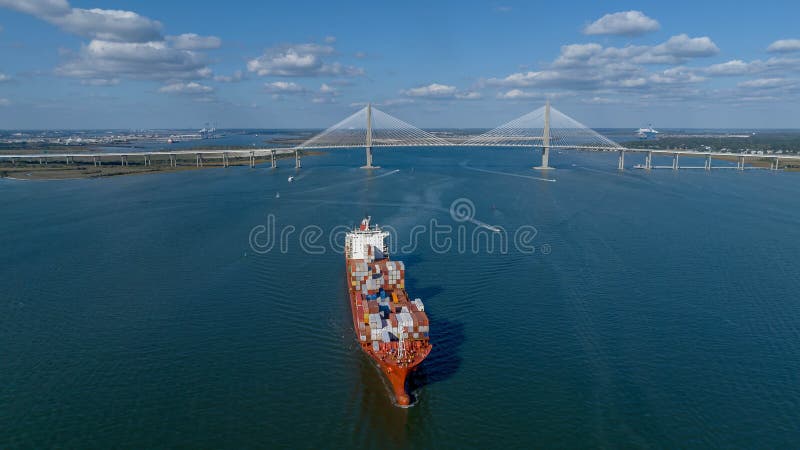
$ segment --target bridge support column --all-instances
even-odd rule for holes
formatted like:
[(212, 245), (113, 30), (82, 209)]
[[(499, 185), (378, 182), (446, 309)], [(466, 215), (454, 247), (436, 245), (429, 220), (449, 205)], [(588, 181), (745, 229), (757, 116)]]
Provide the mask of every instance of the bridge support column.
[(372, 169), (377, 167), (373, 165), (372, 142), (372, 122), (371, 107), (371, 103), (368, 103), (367, 108), (367, 116), (365, 149), (366, 163), (362, 168), (367, 169)]
[(271, 150), (271, 168), (277, 168), (276, 151), (277, 150)]
[(706, 155), (704, 168), (706, 171), (710, 171), (711, 169), (711, 155), (709, 154), (710, 155)]
[(300, 158), (299, 151), (298, 149), (295, 149), (295, 168), (297, 169), (301, 168), (301, 162)]
[(228, 166), (229, 168), (229, 161), (227, 153), (224, 153), (223, 151), (222, 155), (223, 163), (223, 167), (227, 168)]
[(672, 169), (674, 170), (678, 170), (679, 168), (679, 155), (680, 154), (676, 153), (673, 156), (673, 162)]
[(170, 161), (170, 165), (171, 167), (175, 167), (177, 166), (176, 159), (176, 155), (171, 154), (169, 155)]
[(250, 167), (253, 168), (255, 167), (255, 156), (253, 151), (251, 151), (250, 154)]
[(68, 165), (73, 163), (72, 159), (73, 158), (68, 155), (67, 157), (66, 155), (66, 164), (68, 164)]
[(121, 155), (121, 166), (127, 166), (128, 164), (127, 160), (126, 155)]
[(744, 156), (739, 156), (738, 158), (737, 165), (737, 169), (741, 171), (743, 171), (745, 168), (745, 161)]
[(620, 150), (619, 153), (618, 170), (623, 171), (624, 171), (624, 164), (625, 152), (624, 150)]
[(652, 151), (648, 151), (646, 154), (645, 159), (645, 169), (648, 170), (652, 170)]
[(40, 157), (39, 160), (39, 164), (42, 165), (43, 165), (43, 158)]
[(541, 165), (534, 168), (540, 170), (549, 170), (554, 168), (549, 166), (550, 137), (550, 103), (548, 99), (545, 106), (545, 112), (543, 133), (542, 140), (542, 154)]
[(771, 169), (776, 171), (779, 170), (779, 158), (775, 157), (777, 158), (774, 158), (774, 162), (773, 160), (771, 164)]

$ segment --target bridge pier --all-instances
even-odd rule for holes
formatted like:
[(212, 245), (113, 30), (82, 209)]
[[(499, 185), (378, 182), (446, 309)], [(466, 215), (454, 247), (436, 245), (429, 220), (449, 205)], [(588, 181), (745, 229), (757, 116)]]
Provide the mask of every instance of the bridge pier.
[(295, 167), (296, 169), (300, 169), (301, 167), (301, 162), (300, 158), (299, 151), (298, 149), (295, 149)]
[(176, 155), (172, 154), (169, 155), (170, 161), (170, 165), (171, 167), (175, 167), (177, 166), (176, 159)]
[(550, 103), (548, 99), (545, 106), (545, 112), (543, 133), (542, 140), (542, 154), (541, 165), (534, 169), (541, 170), (549, 170), (554, 168), (549, 166), (550, 137)]
[(771, 169), (776, 171), (779, 170), (779, 158), (776, 157), (771, 164)]
[(618, 170), (620, 171), (624, 171), (624, 164), (625, 152), (624, 150), (620, 150), (619, 153)]
[(196, 153), (196, 167), (202, 167), (203, 165), (203, 159), (201, 154), (200, 153)]
[(709, 154), (707, 155), (706, 155), (704, 168), (706, 171), (710, 171), (711, 169), (711, 155)]
[(121, 155), (121, 166), (128, 166), (127, 155)]
[(277, 150), (271, 150), (271, 168), (275, 169), (276, 167), (277, 169), (276, 151)]
[(250, 154), (250, 166), (251, 168), (255, 168), (255, 156), (253, 151), (251, 151)]
[(66, 158), (66, 164), (69, 165), (73, 163), (73, 158), (71, 156), (67, 155)]
[(652, 170), (652, 151), (648, 151), (645, 156), (645, 167), (643, 167), (647, 170)]
[(678, 170), (679, 168), (679, 155), (680, 154), (676, 153), (673, 156), (673, 162), (672, 169), (674, 170)]
[(227, 153), (223, 152), (222, 155), (222, 160), (224, 169), (225, 168), (229, 167), (229, 162), (228, 158)]
[(737, 169), (741, 171), (743, 171), (745, 168), (745, 160), (744, 156), (739, 156), (737, 162)]

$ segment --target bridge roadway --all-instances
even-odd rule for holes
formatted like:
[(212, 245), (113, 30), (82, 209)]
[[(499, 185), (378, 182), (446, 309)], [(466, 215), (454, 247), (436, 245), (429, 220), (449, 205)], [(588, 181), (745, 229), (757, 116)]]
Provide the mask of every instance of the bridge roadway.
[[(0, 154), (0, 161), (5, 160), (15, 163), (19, 160), (38, 160), (42, 165), (50, 161), (63, 161), (68, 164), (75, 163), (75, 158), (90, 159), (95, 166), (111, 159), (118, 159), (122, 165), (128, 165), (128, 158), (140, 158), (145, 165), (150, 165), (152, 156), (169, 156), (171, 166), (177, 166), (177, 156), (195, 155), (197, 167), (202, 166), (205, 159), (221, 159), (226, 168), (229, 164), (230, 158), (249, 158), (251, 167), (254, 167), (256, 158), (269, 156), (273, 167), (277, 167), (276, 155), (295, 154), (295, 167), (300, 167), (300, 152), (304, 150), (355, 149), (359, 145), (327, 145), (323, 146), (222, 150), (166, 150), (135, 152), (56, 153), (20, 154)], [(771, 162), (771, 169), (779, 170), (781, 161), (800, 162), (800, 155), (788, 155), (708, 152), (680, 149), (649, 149), (571, 145), (549, 145), (548, 149), (577, 150), (615, 152), (619, 154), (618, 170), (625, 170), (624, 158), (627, 153), (645, 154), (644, 164), (635, 167), (646, 169), (680, 169), (679, 160), (681, 156), (705, 158), (705, 165), (701, 167), (682, 167), (685, 168), (700, 168), (711, 170), (711, 158), (737, 158), (737, 169), (744, 171), (746, 160), (767, 160)], [(430, 144), (396, 143), (384, 144), (373, 141), (372, 148), (425, 147), (523, 148), (531, 149), (544, 148), (540, 145), (521, 144), (470, 143)], [(672, 156), (674, 163), (670, 166), (653, 166), (652, 155)]]

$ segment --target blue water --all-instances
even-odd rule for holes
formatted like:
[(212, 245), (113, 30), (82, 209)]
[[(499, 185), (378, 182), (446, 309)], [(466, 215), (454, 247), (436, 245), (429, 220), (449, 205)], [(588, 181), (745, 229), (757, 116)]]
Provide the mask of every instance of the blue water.
[[(43, 182), (0, 179), (0, 448), (28, 447), (346, 448), (360, 446), (387, 448), (676, 447), (793, 447), (800, 439), (800, 266), (800, 177), (793, 173), (684, 170), (616, 171), (616, 154), (564, 152), (550, 156), (557, 169), (545, 176), (528, 168), (540, 162), (531, 152), (500, 150), (376, 150), (376, 162), (384, 167), (371, 173), (360, 169), (364, 153), (343, 151), (305, 159), (299, 173), (282, 160), (280, 169), (236, 167), (166, 174)], [(413, 228), (421, 224), (453, 227), (452, 239), (491, 227), (536, 230), (529, 248), (489, 252), (485, 244), (442, 250), (423, 234), (416, 249), (393, 256), (406, 262), (409, 293), (426, 301), (434, 350), (412, 380), (416, 404), (411, 409), (394, 408), (378, 372), (356, 346), (349, 317), (342, 255), (332, 250), (310, 255), (297, 238), (305, 227), (316, 224), (325, 235), (366, 215), (395, 228), (398, 240), (407, 244)], [(285, 246), (266, 251), (263, 230), (271, 216), (279, 233), (295, 226)], [(448, 208), (459, 198), (473, 202), (472, 221), (454, 221)]]

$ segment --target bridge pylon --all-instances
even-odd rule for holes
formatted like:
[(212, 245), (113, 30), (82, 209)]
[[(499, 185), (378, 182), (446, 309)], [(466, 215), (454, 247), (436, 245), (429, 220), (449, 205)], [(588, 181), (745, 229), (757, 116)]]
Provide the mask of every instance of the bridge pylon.
[(371, 103), (368, 103), (366, 110), (366, 141), (365, 139), (366, 164), (360, 168), (369, 169), (380, 168), (373, 165), (372, 142), (372, 112)]
[(554, 169), (549, 166), (550, 136), (550, 102), (548, 98), (545, 106), (544, 123), (542, 139), (542, 154), (541, 165), (533, 168), (539, 170), (549, 170)]

